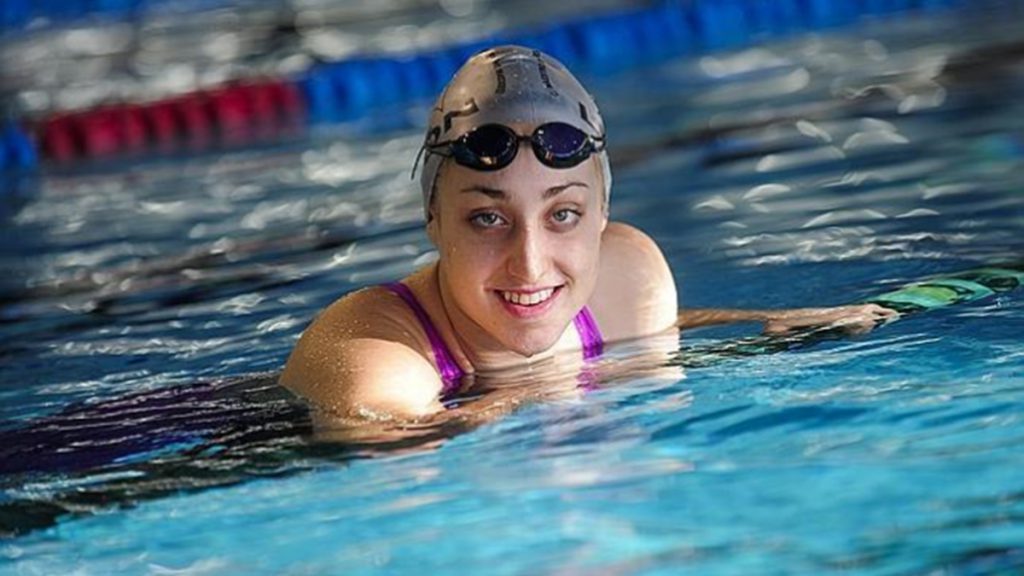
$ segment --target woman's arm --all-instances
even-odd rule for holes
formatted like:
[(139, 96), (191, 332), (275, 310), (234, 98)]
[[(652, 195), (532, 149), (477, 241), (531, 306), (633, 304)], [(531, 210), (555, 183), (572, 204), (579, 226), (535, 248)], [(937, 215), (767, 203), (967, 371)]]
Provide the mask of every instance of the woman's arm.
[(898, 317), (898, 313), (890, 309), (874, 304), (863, 304), (836, 307), (775, 310), (699, 309), (684, 309), (679, 312), (677, 322), (679, 328), (684, 329), (711, 325), (742, 322), (763, 322), (764, 334), (783, 335), (802, 330), (839, 328), (853, 335), (868, 332), (879, 324), (883, 324)]
[(444, 410), (439, 399), (442, 386), (437, 370), (415, 347), (410, 331), (399, 326), (394, 313), (395, 303), (383, 297), (381, 291), (364, 290), (349, 295), (329, 307), (306, 329), (290, 355), (279, 380), (280, 384), (307, 401), (321, 413), (343, 420), (349, 418), (379, 420), (420, 418)]

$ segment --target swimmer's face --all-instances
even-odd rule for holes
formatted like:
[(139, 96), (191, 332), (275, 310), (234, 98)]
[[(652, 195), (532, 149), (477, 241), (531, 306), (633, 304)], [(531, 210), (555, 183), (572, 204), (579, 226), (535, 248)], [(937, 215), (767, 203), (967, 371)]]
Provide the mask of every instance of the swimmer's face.
[(455, 328), (462, 335), (477, 335), (528, 357), (548, 349), (557, 342), (577, 312), (587, 303), (596, 285), (601, 234), (607, 222), (603, 202), (603, 178), (595, 156), (569, 169), (552, 169), (540, 163), (527, 145), (521, 148), (512, 164), (495, 172), (480, 172), (447, 161), (440, 170), (428, 233), (439, 250), (440, 287)]

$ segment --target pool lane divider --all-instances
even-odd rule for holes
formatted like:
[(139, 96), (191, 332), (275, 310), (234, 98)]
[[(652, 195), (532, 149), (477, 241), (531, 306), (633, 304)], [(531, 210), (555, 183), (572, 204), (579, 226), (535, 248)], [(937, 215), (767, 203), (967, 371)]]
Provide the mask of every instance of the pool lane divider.
[[(907, 284), (897, 289), (863, 299), (860, 304), (877, 304), (897, 311), (903, 317), (979, 300), (999, 294), (1012, 291), (1024, 285), (1024, 261), (981, 267), (938, 276)], [(684, 348), (673, 363), (688, 368), (700, 368), (716, 365), (723, 361), (740, 357), (757, 356), (803, 348), (821, 341), (843, 338), (847, 334), (841, 329), (835, 328), (809, 330), (783, 336), (757, 336)]]
[[(317, 64), (295, 79), (251, 80), (143, 104), (116, 104), (43, 118), (24, 127), (40, 153), (23, 158), (61, 163), (145, 154), (167, 154), (246, 145), (251, 142), (272, 141), (298, 127), (336, 124), (362, 119), (379, 112), (433, 99), (467, 57), (486, 47), (512, 42), (546, 51), (577, 71), (603, 75), (684, 55), (733, 48), (795, 32), (833, 28), (855, 22), (864, 17), (968, 7), (967, 0), (667, 0), (648, 8), (625, 10), (577, 19), (533, 30), (507, 32), (491, 37), (410, 54), (357, 57), (337, 62)], [(968, 5), (974, 7), (1003, 4), (988, 0)]]

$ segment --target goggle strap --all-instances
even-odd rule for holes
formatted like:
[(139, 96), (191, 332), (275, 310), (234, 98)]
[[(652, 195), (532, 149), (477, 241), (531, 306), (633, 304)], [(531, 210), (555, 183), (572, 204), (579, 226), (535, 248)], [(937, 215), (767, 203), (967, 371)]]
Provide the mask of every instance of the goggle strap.
[(415, 178), (416, 172), (420, 162), (423, 157), (427, 147), (427, 145), (425, 142), (421, 146), (418, 152), (411, 171), (410, 180), (414, 180)]

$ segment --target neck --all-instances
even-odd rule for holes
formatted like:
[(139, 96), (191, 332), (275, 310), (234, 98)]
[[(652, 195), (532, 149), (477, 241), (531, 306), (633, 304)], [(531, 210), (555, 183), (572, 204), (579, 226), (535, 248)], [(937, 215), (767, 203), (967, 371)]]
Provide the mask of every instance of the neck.
[(464, 358), (476, 372), (487, 372), (525, 365), (549, 358), (559, 350), (573, 347), (571, 323), (555, 345), (541, 353), (528, 357), (511, 350), (499, 342), (478, 324), (462, 312), (446, 289), (448, 285), (443, 271), (439, 265), (435, 263), (430, 271), (431, 281), (438, 294), (440, 303), (459, 349), (456, 353)]

